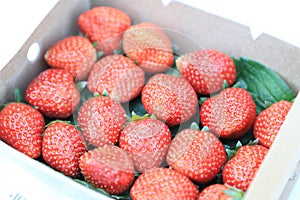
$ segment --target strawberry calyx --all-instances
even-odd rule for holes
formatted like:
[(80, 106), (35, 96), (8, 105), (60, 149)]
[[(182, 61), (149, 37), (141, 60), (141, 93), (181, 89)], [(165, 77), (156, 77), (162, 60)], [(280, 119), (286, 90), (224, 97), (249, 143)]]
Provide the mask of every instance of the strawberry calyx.
[(131, 116), (126, 115), (127, 122), (137, 121), (142, 120), (148, 118), (150, 118), (148, 117), (155, 119), (157, 118), (152, 114), (151, 116), (149, 116), (149, 114), (147, 113), (143, 115), (142, 116), (137, 114), (133, 111), (132, 110)]
[(233, 150), (232, 148), (231, 150), (230, 146), (226, 145), (224, 145), (226, 153), (227, 153), (227, 160), (229, 160), (233, 157), (234, 157), (238, 150), (243, 146), (247, 145), (251, 146), (259, 144), (258, 143), (258, 139), (256, 139), (252, 141), (251, 139), (247, 144), (244, 145), (239, 141), (238, 140)]
[(60, 122), (68, 124), (75, 126), (75, 125), (70, 122), (72, 121), (68, 121), (56, 119), (56, 120), (51, 121), (45, 125), (45, 129), (46, 128), (53, 124)]
[(223, 191), (225, 194), (231, 197), (233, 197), (233, 199), (231, 200), (239, 200), (243, 199), (244, 193), (243, 191), (231, 186), (227, 185), (226, 185), (229, 189)]
[(200, 130), (200, 128), (198, 124), (199, 123), (193, 122), (192, 122), (190, 126), (190, 128), (196, 130)]
[(190, 126), (190, 129), (199, 130), (206, 132), (209, 132), (209, 130), (208, 126), (203, 126), (200, 130), (199, 124), (196, 122), (192, 122)]
[(243, 146), (241, 142), (239, 141), (238, 140), (234, 148), (235, 149), (231, 149), (228, 145), (224, 145), (227, 156), (227, 161), (234, 157), (238, 150)]
[(86, 81), (80, 81), (78, 82), (77, 82), (75, 86), (76, 88), (79, 92), (83, 91), (86, 87), (88, 82)]

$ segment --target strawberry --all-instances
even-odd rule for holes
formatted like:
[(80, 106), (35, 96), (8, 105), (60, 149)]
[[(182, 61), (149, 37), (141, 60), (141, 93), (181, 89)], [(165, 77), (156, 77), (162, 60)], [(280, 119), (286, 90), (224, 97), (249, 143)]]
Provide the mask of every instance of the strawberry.
[(154, 24), (147, 22), (142, 23), (131, 26), (128, 30), (125, 31), (123, 39), (123, 47), (125, 54), (137, 63), (145, 72), (150, 73), (157, 73), (162, 72), (168, 70), (172, 66), (174, 58), (172, 48), (172, 44), (169, 38), (166, 34), (161, 28)]
[(224, 81), (230, 86), (235, 82), (236, 78), (236, 70), (235, 65), (232, 59), (227, 55), (219, 51), (215, 50), (200, 50), (182, 55), (176, 60), (176, 65), (181, 74), (188, 80), (193, 87), (197, 93), (205, 95), (212, 94), (218, 92), (222, 90)]
[(110, 98), (105, 96), (95, 96), (86, 101), (80, 108), (78, 114), (78, 124), (81, 129), (86, 140), (91, 144), (97, 147), (102, 146), (105, 144), (116, 144), (118, 141), (121, 131), (122, 131), (126, 121), (126, 116), (124, 108), (122, 107), (120, 103), (116, 102)]
[(85, 153), (80, 157), (79, 164), (82, 173), (86, 181), (96, 188), (100, 188), (104, 190), (110, 194), (120, 194), (126, 191), (131, 185), (134, 179), (134, 166), (132, 161), (126, 152), (117, 146), (111, 145), (105, 145), (92, 150)]
[(209, 98), (204, 101), (200, 109), (200, 119), (203, 126), (207, 126), (211, 132), (215, 133), (222, 138), (238, 138), (242, 136), (251, 129), (256, 117), (256, 106), (249, 92), (244, 89), (240, 88), (227, 88), (215, 96)]
[(132, 159), (134, 163), (136, 169), (141, 172), (151, 169), (155, 167), (160, 167), (164, 159), (167, 152), (168, 146), (171, 141), (171, 133), (167, 125), (165, 125), (162, 121), (155, 119), (150, 118), (147, 118), (136, 121), (132, 121), (125, 127), (120, 136), (119, 143), (120, 148), (125, 149)]
[(45, 126), (45, 122), (43, 117), (41, 113), (37, 110), (30, 106), (19, 102), (8, 103), (0, 112), (0, 139), (17, 150), (32, 158), (37, 158), (40, 156), (42, 147), (42, 134)]
[(42, 148), (42, 155), (44, 160), (53, 168), (63, 173), (68, 176), (73, 177), (78, 177), (80, 174), (79, 163), (79, 159), (82, 154), (87, 151), (87, 146), (86, 148), (85, 142), (80, 132), (72, 125), (62, 121), (54, 121), (49, 124), (45, 130), (43, 135)]
[(259, 144), (260, 144), (269, 148), (270, 148), (279, 132), (282, 125), (289, 111), (293, 104), (293, 103), (283, 100), (280, 101), (275, 103), (261, 112), (257, 117), (254, 124), (254, 137), (258, 139)]
[(52, 45), (46, 52), (44, 56), (45, 60), (51, 67), (64, 69), (70, 72), (74, 78), (74, 79), (81, 80), (85, 79), (88, 75), (93, 65), (96, 61), (96, 51), (91, 42), (86, 38), (82, 36), (71, 36), (58, 41)]
[(206, 187), (201, 191), (199, 195), (198, 200), (237, 200), (242, 199), (242, 198), (244, 194), (243, 192), (235, 188), (233, 188), (227, 185), (215, 183)]
[(220, 140), (213, 134), (209, 132), (203, 131), (198, 130), (190, 128), (191, 129), (185, 129), (181, 131), (175, 136), (170, 145), (167, 155), (167, 162), (171, 168), (176, 170), (185, 175), (191, 179), (199, 183), (206, 183), (212, 180), (220, 172), (221, 168), (226, 161), (227, 157), (225, 150)]
[(78, 107), (80, 99), (80, 94), (75, 85), (72, 75), (66, 71), (67, 70), (50, 68), (43, 71), (31, 81), (27, 88), (25, 93), (25, 97), (28, 103), (32, 105), (37, 107), (45, 116), (52, 118), (59, 118), (63, 119), (68, 117), (72, 115), (73, 111)]
[(174, 200), (183, 199), (192, 200), (196, 200), (199, 193), (197, 188), (189, 178), (178, 172), (172, 169), (168, 168), (155, 168), (157, 169), (150, 170), (140, 175), (134, 183), (130, 190), (130, 196), (133, 200), (137, 200), (141, 199), (146, 200), (156, 200), (163, 199)]
[(96, 50), (103, 52), (106, 55), (112, 54), (114, 50), (119, 49), (120, 47), (120, 42), (124, 31), (128, 29), (131, 24), (131, 20), (128, 14), (116, 8), (109, 7), (105, 6), (98, 6), (84, 12), (78, 17), (78, 25), (83, 34), (87, 36), (92, 42), (97, 42)]
[(162, 120), (166, 122), (170, 126), (178, 125), (190, 119), (196, 112), (198, 104), (197, 96), (191, 85), (189, 84), (187, 80), (181, 77), (174, 76), (166, 74), (157, 74), (152, 76), (143, 88), (141, 97), (142, 103), (146, 111), (150, 114), (154, 114), (157, 118)]
[(237, 151), (233, 158), (230, 159), (224, 166), (222, 174), (223, 182), (231, 186), (239, 189), (243, 191), (247, 190), (255, 176), (255, 175), (268, 152), (268, 148), (258, 144), (256, 145), (248, 145), (240, 147)]
[(99, 60), (94, 66), (88, 78), (88, 88), (92, 93), (97, 92), (101, 94), (105, 91), (107, 91), (112, 99), (121, 103), (127, 102), (131, 100), (139, 95), (145, 82), (145, 76), (143, 70), (138, 67), (133, 61), (126, 57), (122, 55), (109, 55)]

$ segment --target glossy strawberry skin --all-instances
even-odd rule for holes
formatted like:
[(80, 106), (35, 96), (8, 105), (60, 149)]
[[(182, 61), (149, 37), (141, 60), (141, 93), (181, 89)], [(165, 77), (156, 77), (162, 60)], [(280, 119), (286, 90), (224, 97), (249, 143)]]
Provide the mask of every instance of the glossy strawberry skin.
[(207, 99), (203, 103), (200, 109), (200, 119), (203, 126), (207, 126), (211, 132), (215, 133), (222, 138), (238, 138), (242, 136), (251, 129), (256, 118), (256, 106), (249, 92), (244, 89), (240, 88), (227, 88), (221, 92), (217, 95)]
[(228, 190), (231, 189), (227, 186), (223, 184), (213, 184), (208, 186), (201, 191), (197, 200), (233, 200), (233, 197), (228, 195), (224, 193), (224, 190)]
[(255, 138), (259, 139), (258, 142), (262, 145), (267, 147), (270, 148), (279, 132), (281, 127), (284, 122), (287, 115), (293, 104), (293, 103), (283, 100), (280, 101), (273, 104), (269, 107), (261, 112), (257, 117), (254, 124), (254, 128), (253, 133)]
[(185, 175), (191, 179), (199, 183), (206, 183), (213, 179), (220, 172), (221, 168), (226, 161), (227, 156), (224, 148), (220, 140), (213, 134), (208, 132), (192, 129), (186, 129), (179, 132), (172, 141), (169, 147), (167, 155), (167, 162), (170, 167), (176, 170)]
[(125, 111), (121, 104), (115, 101), (108, 97), (102, 96), (97, 96), (99, 97), (94, 97), (86, 101), (80, 108), (78, 114), (78, 124), (82, 131), (84, 136), (88, 143), (93, 145), (97, 147), (102, 146), (106, 144), (116, 144), (123, 129), (126, 121), (126, 116)]
[(88, 88), (92, 93), (97, 92), (102, 95), (104, 91), (108, 92), (110, 97), (116, 101), (122, 103), (127, 102), (133, 99), (139, 95), (145, 83), (145, 75), (142, 69), (139, 68), (133, 61), (126, 57), (122, 55), (109, 55), (101, 59), (94, 65), (92, 70), (88, 78)]
[(183, 199), (196, 200), (198, 196), (198, 188), (194, 185), (192, 181), (182, 174), (172, 169), (168, 168), (155, 168), (157, 169), (150, 170), (140, 175), (134, 183), (130, 190), (130, 196), (133, 200), (137, 200), (141, 199), (146, 200), (154, 200), (165, 199), (172, 200)]
[(50, 68), (43, 71), (31, 81), (26, 90), (25, 97), (28, 103), (32, 105), (37, 107), (40, 112), (47, 116), (51, 118), (57, 118), (64, 119), (72, 115), (74, 110), (78, 107), (80, 99), (80, 94), (75, 85), (74, 80), (71, 74), (65, 70), (59, 69)]
[(181, 56), (176, 60), (176, 65), (181, 74), (188, 80), (193, 87), (197, 93), (205, 95), (212, 94), (221, 91), (223, 87), (224, 81), (226, 81), (230, 87), (235, 82), (236, 78), (236, 70), (235, 65), (232, 59), (227, 55), (219, 51), (215, 50), (199, 50), (194, 52), (188, 53)]
[(42, 150), (42, 155), (44, 160), (53, 168), (63, 173), (68, 176), (73, 177), (78, 177), (80, 174), (79, 163), (79, 159), (87, 150), (87, 148), (84, 139), (81, 134), (73, 125), (60, 121), (55, 121), (50, 124), (46, 129), (43, 135)]
[(131, 122), (125, 127), (120, 136), (119, 143), (120, 148), (124, 149), (129, 154), (133, 161), (136, 169), (141, 172), (145, 172), (145, 171), (156, 167), (160, 167), (164, 159), (167, 152), (168, 147), (171, 141), (171, 133), (167, 125), (162, 122), (162, 121), (150, 118), (140, 120)]
[(146, 111), (150, 114), (154, 114), (158, 118), (165, 122), (171, 126), (178, 125), (190, 119), (196, 112), (198, 104), (197, 96), (191, 85), (183, 78), (181, 77), (172, 76), (167, 74), (157, 74), (152, 76), (143, 88), (141, 97), (143, 106), (144, 106)]
[(81, 80), (86, 79), (93, 65), (96, 61), (97, 57), (95, 48), (94, 48), (92, 43), (86, 38), (82, 36), (69, 36), (71, 37), (64, 38), (60, 40), (50, 47), (45, 54), (44, 57), (46, 61), (51, 67), (64, 69), (71, 73), (74, 79)]
[(120, 49), (120, 42), (123, 35), (123, 32), (129, 28), (131, 24), (131, 20), (129, 16), (124, 12), (116, 8), (109, 7), (105, 6), (99, 6), (91, 9), (81, 14), (78, 18), (78, 25), (83, 34), (87, 36), (92, 42), (96, 42), (98, 43), (96, 47), (97, 50), (102, 52), (106, 55), (112, 54), (114, 50)]
[(28, 105), (21, 103), (14, 102), (8, 104), (1, 110), (0, 115), (0, 139), (17, 150), (32, 158), (37, 158), (40, 156), (42, 148), (42, 134), (45, 126), (45, 122), (43, 117), (41, 113), (37, 110)]
[(174, 58), (172, 48), (172, 44), (170, 40), (166, 34), (163, 29), (156, 25), (148, 22), (144, 22), (132, 26), (124, 33), (123, 44), (123, 48), (126, 55), (137, 63), (145, 72), (150, 73), (159, 73), (168, 70), (172, 66)]
[(222, 174), (223, 181), (224, 183), (239, 189), (243, 191), (246, 191), (249, 187), (265, 157), (268, 152), (268, 148), (265, 147), (261, 145), (255, 145), (251, 146), (247, 145), (240, 147), (240, 148), (232, 159), (230, 159), (225, 165)]
[(111, 194), (120, 194), (127, 190), (131, 185), (134, 179), (134, 166), (132, 161), (126, 152), (117, 146), (111, 145), (105, 145), (92, 150), (91, 150), (82, 155), (80, 159), (79, 164), (81, 171), (86, 181), (96, 188), (101, 188), (107, 192)]

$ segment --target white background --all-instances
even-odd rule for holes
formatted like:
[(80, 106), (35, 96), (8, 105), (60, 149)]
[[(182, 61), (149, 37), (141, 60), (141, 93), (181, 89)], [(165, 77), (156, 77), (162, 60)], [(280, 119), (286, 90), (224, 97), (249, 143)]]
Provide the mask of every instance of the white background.
[[(250, 27), (254, 38), (258, 37), (263, 32), (283, 40), (296, 46), (300, 47), (300, 30), (299, 26), (300, 14), (298, 3), (296, 6), (297, 1), (289, 0), (280, 1), (272, 0), (265, 0), (261, 1), (255, 0), (248, 1), (238, 0), (228, 0), (224, 1), (216, 0), (177, 0), (206, 11), (210, 12)], [(15, 0), (13, 1), (1, 1), (0, 6), (0, 25), (1, 29), (0, 46), (0, 71), (16, 53), (22, 45), (58, 0)], [(294, 195), (292, 199), (297, 199), (300, 195), (300, 191), (293, 190)], [(165, 4), (171, 0), (163, 0)], [(5, 170), (3, 164), (0, 171)], [(298, 183), (297, 188), (300, 188), (300, 183)]]

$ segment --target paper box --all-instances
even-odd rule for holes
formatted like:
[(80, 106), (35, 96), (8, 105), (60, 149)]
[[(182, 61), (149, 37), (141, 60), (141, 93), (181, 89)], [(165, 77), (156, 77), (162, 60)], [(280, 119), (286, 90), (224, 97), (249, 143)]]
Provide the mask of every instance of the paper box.
[[(43, 57), (44, 52), (56, 41), (70, 35), (76, 35), (79, 31), (77, 24), (77, 17), (83, 12), (95, 6), (104, 5), (118, 8), (128, 13), (133, 21), (150, 21), (165, 29), (173, 41), (180, 47), (179, 52), (183, 53), (205, 48), (218, 49), (234, 57), (247, 57), (262, 63), (279, 73), (296, 93), (300, 90), (300, 49), (270, 36), (263, 34), (253, 41), (249, 28), (221, 17), (174, 2), (164, 8), (160, 0), (147, 1), (143, 0), (136, 1), (130, 0), (61, 0), (37, 28), (15, 56), (0, 73), (0, 104), (14, 99), (13, 92), (13, 87), (19, 87), (23, 93), (30, 80), (47, 67)], [(299, 174), (294, 174), (300, 156), (300, 136), (298, 132), (300, 128), (299, 118), (300, 114), (300, 97), (298, 96), (281, 130), (285, 134), (280, 134), (270, 150), (253, 183), (246, 194), (245, 199), (286, 199), (289, 191), (293, 184), (288, 179)], [(47, 182), (46, 186), (39, 190), (38, 194), (52, 195), (56, 193), (67, 199), (106, 199), (103, 195), (87, 188), (79, 184), (46, 166), (16, 151), (0, 141), (1, 166), (7, 163), (7, 167), (15, 167), (19, 169), (19, 173), (32, 180), (32, 184), (41, 184)], [(21, 179), (13, 190), (7, 190), (4, 198), (12, 197), (26, 193), (28, 200), (33, 199), (35, 190), (25, 193), (29, 190), (18, 190), (22, 184), (22, 180)], [(33, 43), (40, 49), (37, 59), (30, 62), (27, 58), (27, 53)], [(4, 173), (0, 177), (10, 177)], [(23, 180), (24, 184), (31, 180)]]

